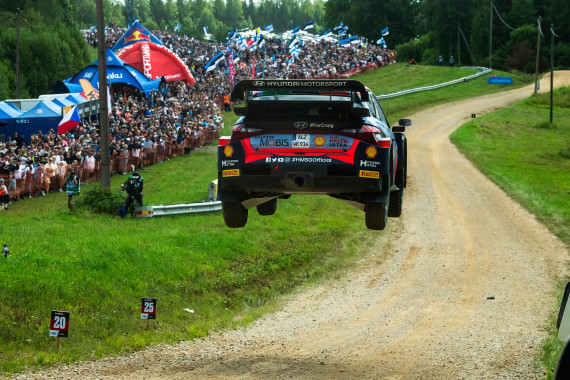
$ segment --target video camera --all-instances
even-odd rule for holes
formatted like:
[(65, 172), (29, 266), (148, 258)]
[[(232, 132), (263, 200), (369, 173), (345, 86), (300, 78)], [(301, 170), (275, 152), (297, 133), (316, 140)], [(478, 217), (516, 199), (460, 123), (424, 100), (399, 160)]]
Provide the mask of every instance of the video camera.
[(142, 194), (143, 182), (142, 177), (136, 172), (134, 172), (125, 183), (121, 186), (121, 190), (122, 190), (126, 191), (128, 195), (133, 196), (137, 196), (141, 194)]

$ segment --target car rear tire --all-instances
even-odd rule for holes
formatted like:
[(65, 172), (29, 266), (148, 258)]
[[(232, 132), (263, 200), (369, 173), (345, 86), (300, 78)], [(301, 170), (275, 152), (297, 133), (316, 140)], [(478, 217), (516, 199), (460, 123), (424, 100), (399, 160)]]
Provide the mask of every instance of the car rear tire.
[(224, 220), (227, 227), (232, 228), (239, 228), (245, 226), (247, 222), (248, 216), (248, 210), (243, 207), (241, 203), (229, 202), (222, 201), (222, 211)]
[(388, 202), (367, 202), (365, 209), (365, 221), (367, 229), (376, 230), (382, 230), (386, 227), (388, 214)]
[(390, 217), (400, 217), (402, 212), (403, 206), (403, 192), (401, 191), (397, 191), (399, 192), (395, 192), (391, 193), (389, 202), (388, 215)]
[(276, 198), (269, 201), (256, 206), (259, 215), (265, 216), (274, 215), (276, 211), (277, 207), (277, 200)]

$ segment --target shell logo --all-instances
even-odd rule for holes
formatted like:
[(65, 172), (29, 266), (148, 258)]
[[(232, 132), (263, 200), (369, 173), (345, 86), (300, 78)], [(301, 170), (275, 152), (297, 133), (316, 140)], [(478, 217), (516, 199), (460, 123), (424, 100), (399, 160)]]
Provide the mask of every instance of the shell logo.
[(368, 158), (372, 158), (376, 157), (377, 153), (377, 149), (375, 147), (371, 146), (369, 146), (365, 151), (365, 153)]
[(326, 143), (326, 139), (322, 136), (318, 136), (314, 138), (313, 141), (317, 146), (322, 146)]
[(227, 157), (231, 157), (233, 155), (234, 151), (234, 150), (231, 145), (226, 145), (224, 149), (224, 155)]

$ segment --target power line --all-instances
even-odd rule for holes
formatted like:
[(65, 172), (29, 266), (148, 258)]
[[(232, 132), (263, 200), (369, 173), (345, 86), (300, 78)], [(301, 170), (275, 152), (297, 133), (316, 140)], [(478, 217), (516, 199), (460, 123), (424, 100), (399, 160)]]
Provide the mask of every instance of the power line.
[(503, 24), (512, 30), (514, 30), (518, 28), (514, 28), (507, 24), (501, 17), (498, 11), (493, 2), (492, 1), (492, 6), (495, 11), (495, 12)]
[(560, 38), (560, 36), (555, 33), (552, 27), (550, 27), (550, 30), (555, 37)]
[(469, 45), (465, 36), (461, 27), (459, 25), (459, 30), (461, 34), (471, 56), (471, 59), (473, 59), (473, 55)]
[(540, 33), (540, 35), (543, 37), (541, 38), (546, 38), (543, 33), (541, 27), (540, 19), (537, 18), (537, 22)]

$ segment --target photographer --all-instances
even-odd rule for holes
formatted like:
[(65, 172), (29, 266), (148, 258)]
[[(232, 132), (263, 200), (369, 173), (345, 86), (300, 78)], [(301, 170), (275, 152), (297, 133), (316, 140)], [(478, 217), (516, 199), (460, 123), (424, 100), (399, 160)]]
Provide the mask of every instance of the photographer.
[(143, 205), (143, 188), (144, 180), (138, 172), (133, 172), (133, 174), (121, 185), (121, 189), (127, 192), (128, 196), (124, 206), (128, 213), (128, 211), (133, 202), (136, 202), (134, 206), (139, 207)]
[(66, 190), (69, 210), (72, 210), (72, 199), (73, 195), (79, 194), (80, 190), (80, 183), (78, 177), (76, 176), (73, 168), (69, 169), (67, 177), (65, 182), (66, 186)]

